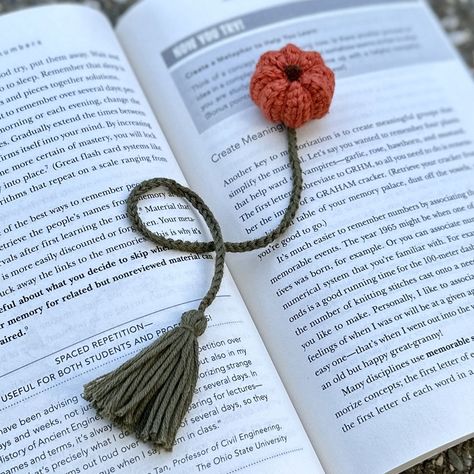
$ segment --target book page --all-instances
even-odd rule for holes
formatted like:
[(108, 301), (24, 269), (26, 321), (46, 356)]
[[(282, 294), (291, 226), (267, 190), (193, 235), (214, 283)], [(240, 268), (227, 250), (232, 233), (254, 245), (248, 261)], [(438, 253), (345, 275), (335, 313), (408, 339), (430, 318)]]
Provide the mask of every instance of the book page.
[[(305, 181), (300, 210), (288, 232), (270, 247), (249, 254), (228, 256), (230, 268), (326, 470), (335, 473), (381, 473), (408, 465), (426, 454), (472, 434), (474, 356), (472, 267), (474, 120), (469, 106), (474, 100), (472, 81), (424, 3), (415, 1), (360, 1), (318, 2), (212, 2), (204, 16), (193, 2), (179, 2), (181, 22), (171, 22), (178, 7), (147, 2), (133, 9), (118, 26), (119, 33), (189, 182), (204, 196), (221, 220), (226, 240), (236, 241), (259, 236), (275, 227), (284, 212), (290, 193), (285, 131), (280, 125), (267, 123), (248, 97), (249, 79), (259, 54), (292, 42), (305, 49), (318, 49), (336, 73), (336, 92), (329, 116), (298, 129), (299, 152)], [(138, 50), (142, 44), (153, 44), (162, 54)]]
[[(234, 284), (226, 278), (217, 299), (207, 311), (208, 329), (200, 339), (200, 374), (192, 405), (184, 419), (172, 452), (160, 452), (102, 419), (82, 397), (83, 384), (117, 367), (179, 322), (182, 312), (196, 308), (209, 286), (213, 270), (213, 255), (188, 255), (153, 246), (132, 229), (126, 214), (125, 199), (137, 182), (159, 175), (183, 181), (182, 175), (106, 18), (89, 8), (66, 6), (40, 8), (1, 17), (0, 120), (0, 355), (0, 461), (2, 473), (161, 473), (236, 472), (257, 464), (259, 472), (271, 473), (283, 462), (301, 472), (323, 472)], [(206, 231), (188, 204), (157, 188), (139, 203), (148, 225), (165, 235), (195, 239), (206, 238)]]

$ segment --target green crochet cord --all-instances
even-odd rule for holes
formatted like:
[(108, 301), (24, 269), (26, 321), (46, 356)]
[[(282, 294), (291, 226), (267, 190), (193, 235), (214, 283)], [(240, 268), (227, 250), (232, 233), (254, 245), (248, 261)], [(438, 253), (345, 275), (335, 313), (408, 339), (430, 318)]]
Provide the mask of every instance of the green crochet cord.
[[(157, 178), (145, 181), (134, 188), (128, 199), (128, 213), (135, 226), (143, 235), (160, 246), (181, 251), (196, 253), (216, 252), (214, 273), (210, 287), (196, 310), (187, 311), (183, 314), (179, 325), (166, 333), (117, 369), (86, 384), (84, 388), (84, 398), (91, 402), (100, 414), (122, 428), (134, 433), (140, 439), (171, 451), (178, 430), (191, 402), (198, 377), (199, 362), (197, 337), (205, 332), (207, 321), (203, 311), (214, 301), (220, 287), (224, 271), (225, 252), (246, 252), (264, 247), (282, 235), (290, 225), (298, 209), (302, 190), (302, 174), (297, 151), (296, 130), (287, 128), (289, 160), (292, 173), (292, 189), (289, 204), (279, 224), (273, 231), (257, 239), (238, 242), (224, 242), (219, 225), (210, 209), (196, 193), (171, 179)], [(141, 196), (155, 187), (165, 187), (175, 195), (185, 198), (202, 216), (208, 227), (213, 240), (209, 242), (198, 242), (168, 239), (148, 229), (138, 214), (138, 203)]]
[[(225, 242), (225, 251), (230, 252), (245, 252), (265, 247), (283, 234), (290, 225), (298, 209), (302, 190), (302, 172), (298, 157), (297, 148), (296, 133), (295, 129), (287, 128), (288, 140), (288, 146), (289, 160), (293, 179), (292, 184), (292, 190), (289, 203), (285, 212), (279, 224), (276, 228), (266, 235), (256, 239), (239, 242)], [(172, 249), (194, 253), (207, 253), (215, 250), (215, 242), (198, 242), (167, 239), (153, 232), (145, 226), (137, 211), (138, 201), (142, 194), (151, 189), (160, 185), (159, 182), (162, 178), (142, 182), (131, 193), (128, 200), (128, 212), (132, 221), (145, 237), (159, 245)], [(197, 196), (192, 191), (192, 195)]]

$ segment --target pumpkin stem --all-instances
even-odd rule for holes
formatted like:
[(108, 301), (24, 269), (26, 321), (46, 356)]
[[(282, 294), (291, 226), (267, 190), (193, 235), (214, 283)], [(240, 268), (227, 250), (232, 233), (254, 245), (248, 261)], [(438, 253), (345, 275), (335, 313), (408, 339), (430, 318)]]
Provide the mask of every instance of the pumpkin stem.
[(287, 65), (284, 69), (284, 71), (289, 81), (293, 82), (299, 79), (302, 73), (301, 68), (297, 65)]

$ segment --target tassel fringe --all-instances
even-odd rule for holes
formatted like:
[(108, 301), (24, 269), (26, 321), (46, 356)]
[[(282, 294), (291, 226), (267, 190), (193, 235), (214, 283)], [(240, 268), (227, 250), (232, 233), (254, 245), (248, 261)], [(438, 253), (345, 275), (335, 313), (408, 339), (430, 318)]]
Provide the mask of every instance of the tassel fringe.
[(84, 386), (84, 396), (96, 409), (101, 416), (108, 419), (121, 428), (135, 433), (137, 438), (168, 450), (172, 449), (177, 431), (190, 405), (197, 380), (199, 363), (197, 337), (205, 331), (207, 323), (203, 311), (193, 310), (183, 314), (180, 325), (166, 333), (135, 356), (113, 371), (97, 378)]

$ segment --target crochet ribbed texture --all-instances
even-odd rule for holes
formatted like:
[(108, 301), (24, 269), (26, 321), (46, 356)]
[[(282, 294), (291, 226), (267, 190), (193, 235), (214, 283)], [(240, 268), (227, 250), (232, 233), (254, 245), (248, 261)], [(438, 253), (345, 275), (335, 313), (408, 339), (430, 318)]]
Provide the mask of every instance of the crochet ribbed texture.
[(321, 55), (316, 52), (304, 52), (292, 43), (277, 51), (271, 51), (263, 54), (257, 64), (255, 73), (252, 77), (250, 85), (250, 93), (253, 100), (261, 109), (266, 118), (273, 122), (281, 122), (290, 128), (298, 128), (309, 120), (323, 117), (328, 111), (333, 97), (335, 86), (335, 80), (333, 71), (325, 65)]

